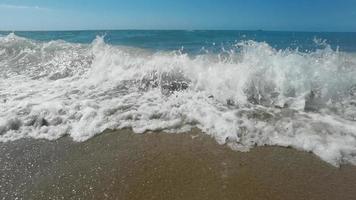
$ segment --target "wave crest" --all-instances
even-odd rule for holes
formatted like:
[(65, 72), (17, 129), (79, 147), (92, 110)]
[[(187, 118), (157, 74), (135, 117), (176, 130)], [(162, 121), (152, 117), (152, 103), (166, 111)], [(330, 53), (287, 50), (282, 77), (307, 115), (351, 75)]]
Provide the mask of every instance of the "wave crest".
[(0, 97), (2, 102), (0, 108), (0, 141), (14, 140), (25, 137), (56, 139), (68, 133), (75, 141), (83, 141), (107, 129), (131, 128), (138, 133), (159, 130), (181, 132), (196, 127), (215, 138), (220, 144), (227, 144), (238, 150), (246, 150), (256, 145), (273, 145), (290, 146), (300, 149), (313, 152), (331, 164), (351, 163), (356, 164), (356, 69), (356, 58), (353, 54), (335, 51), (326, 45), (321, 49), (310, 52), (301, 52), (297, 50), (276, 50), (266, 43), (251, 41), (240, 42), (228, 51), (223, 50), (218, 54), (203, 54), (192, 56), (179, 51), (154, 53), (147, 50), (106, 44), (102, 37), (98, 37), (90, 44), (75, 44), (62, 41), (37, 42), (11, 34), (0, 38)]

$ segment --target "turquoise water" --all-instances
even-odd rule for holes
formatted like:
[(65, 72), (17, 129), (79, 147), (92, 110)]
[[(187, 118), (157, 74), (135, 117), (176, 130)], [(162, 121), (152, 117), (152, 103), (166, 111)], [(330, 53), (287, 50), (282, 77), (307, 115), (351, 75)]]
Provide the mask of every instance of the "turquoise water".
[[(294, 49), (298, 48), (302, 51), (311, 51), (320, 48), (320, 44), (314, 42), (315, 40), (326, 41), (334, 50), (338, 48), (342, 51), (351, 52), (356, 52), (356, 33), (338, 33), (316, 32), (289, 32), (267, 31), (157, 31), (122, 30), (124, 31), (63, 31), (49, 32), (45, 31), (41, 32), (14, 32), (19, 36), (41, 41), (62, 40), (69, 42), (82, 43), (90, 43), (98, 36), (105, 36), (105, 42), (116, 45), (123, 45), (154, 50), (178, 50), (184, 47), (185, 52), (196, 54), (202, 52), (202, 48), (215, 52), (219, 52), (223, 48), (229, 49), (239, 41), (252, 40), (259, 42), (266, 42), (275, 49)], [(0, 34), (6, 35), (10, 32), (0, 32)]]

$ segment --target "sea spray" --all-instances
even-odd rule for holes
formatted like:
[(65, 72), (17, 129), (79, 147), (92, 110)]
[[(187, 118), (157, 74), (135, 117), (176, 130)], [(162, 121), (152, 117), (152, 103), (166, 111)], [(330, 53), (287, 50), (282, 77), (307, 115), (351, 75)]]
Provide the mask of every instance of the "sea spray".
[(235, 149), (245, 151), (255, 146), (272, 145), (289, 146), (302, 150), (313, 152), (324, 160), (334, 165), (345, 163), (356, 164), (356, 54), (334, 50), (324, 42), (321, 48), (307, 52), (296, 49), (275, 49), (265, 42), (258, 42), (250, 40), (237, 42), (228, 50), (224, 49), (217, 53), (206, 52), (195, 55), (186, 54), (182, 51), (161, 51), (155, 52), (145, 49), (106, 44), (103, 37), (98, 37), (90, 44), (81, 44), (58, 41), (41, 42), (20, 37), (13, 34), (0, 37), (0, 141), (5, 142), (22, 138), (43, 138), (53, 140), (69, 134), (75, 141), (84, 141), (108, 129), (132, 128), (135, 133), (143, 133), (147, 131), (184, 132), (196, 127), (215, 138), (221, 144), (227, 144)]

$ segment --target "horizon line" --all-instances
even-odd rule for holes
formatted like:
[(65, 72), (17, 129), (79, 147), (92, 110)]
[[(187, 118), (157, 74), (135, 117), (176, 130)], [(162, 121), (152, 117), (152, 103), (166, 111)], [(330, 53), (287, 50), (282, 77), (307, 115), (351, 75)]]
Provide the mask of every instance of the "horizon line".
[(332, 31), (328, 30), (328, 31), (307, 30), (288, 30), (268, 29), (144, 29), (146, 28), (138, 29), (134, 28), (120, 29), (112, 29), (108, 28), (110, 29), (46, 29), (31, 29), (25, 30), (27, 29), (7, 30), (1, 30), (0, 28), (0, 32), (60, 32), (91, 31), (249, 31), (253, 32), (251, 31), (257, 32), (255, 31), (268, 32), (300, 32), (321, 33), (356, 33), (356, 31)]

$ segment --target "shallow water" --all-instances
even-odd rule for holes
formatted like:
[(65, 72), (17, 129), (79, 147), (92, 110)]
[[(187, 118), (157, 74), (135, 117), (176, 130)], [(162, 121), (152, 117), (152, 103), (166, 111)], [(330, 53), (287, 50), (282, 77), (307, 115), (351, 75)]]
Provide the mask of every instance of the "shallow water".
[(132, 128), (134, 132), (141, 133), (148, 131), (183, 132), (195, 127), (212, 136), (221, 144), (227, 144), (234, 149), (246, 151), (255, 146), (271, 145), (288, 146), (314, 153), (324, 160), (336, 166), (345, 163), (356, 164), (356, 50), (355, 33), (290, 33), (276, 32), (162, 31), (124, 31), (94, 32), (34, 32), (2, 33), (0, 39), (0, 141), (5, 142), (27, 137), (54, 140), (66, 135), (70, 136), (76, 141), (84, 141), (108, 129)]
[(248, 153), (234, 152), (224, 146), (218, 144), (211, 138), (195, 129), (187, 133), (179, 134), (156, 133), (136, 134), (126, 129), (102, 134), (85, 142), (77, 143), (66, 137), (53, 141), (30, 139), (24, 139), (0, 144), (0, 199), (128, 199), (132, 200), (169, 199), (207, 200), (226, 199), (256, 199), (273, 200), (280, 199), (297, 200), (314, 199), (333, 200), (338, 199), (353, 200), (356, 194), (356, 166), (345, 165), (340, 168), (333, 167), (308, 153), (294, 150), (290, 148), (268, 147), (254, 148)]

